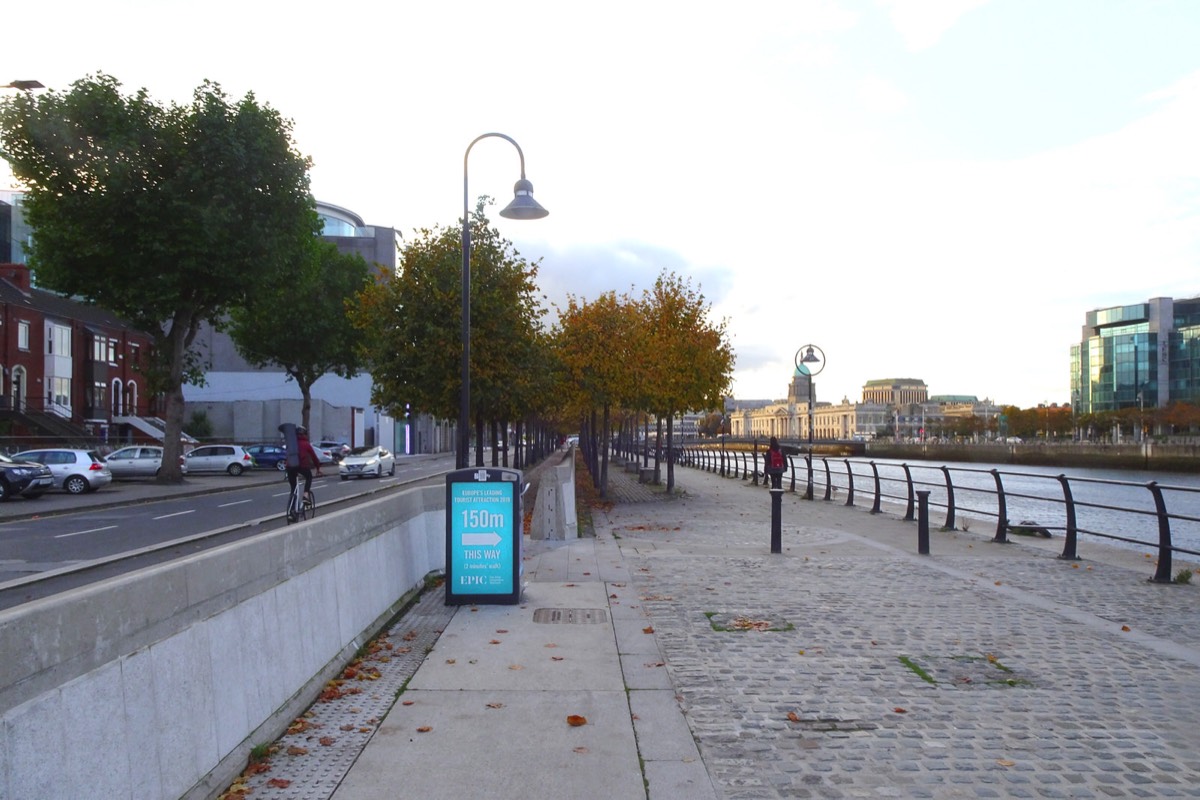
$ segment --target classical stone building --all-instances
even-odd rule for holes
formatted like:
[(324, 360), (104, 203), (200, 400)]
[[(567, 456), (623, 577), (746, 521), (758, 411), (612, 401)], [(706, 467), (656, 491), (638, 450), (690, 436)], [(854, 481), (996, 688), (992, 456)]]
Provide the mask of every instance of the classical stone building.
[(946, 436), (954, 429), (956, 417), (971, 416), (994, 419), (999, 411), (995, 403), (972, 396), (947, 395), (931, 397), (923, 380), (910, 378), (870, 380), (863, 387), (862, 402), (853, 402), (844, 397), (838, 404), (818, 401), (812, 378), (801, 368), (796, 368), (786, 399), (772, 402), (753, 401), (735, 404), (730, 421), (731, 435), (736, 438), (767, 438), (774, 436), (786, 441), (866, 440), (884, 437), (908, 440), (919, 440)]

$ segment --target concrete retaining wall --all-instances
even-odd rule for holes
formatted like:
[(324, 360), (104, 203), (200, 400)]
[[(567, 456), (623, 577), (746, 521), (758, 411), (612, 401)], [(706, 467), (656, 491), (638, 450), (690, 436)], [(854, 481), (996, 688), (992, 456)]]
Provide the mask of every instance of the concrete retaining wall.
[(74, 799), (81, 798), (213, 798), (244, 768), (252, 745), (272, 741), (314, 700), (324, 683), (406, 603), (430, 572), (445, 570), (444, 487), (408, 491), (229, 545), (0, 612), (0, 798)]

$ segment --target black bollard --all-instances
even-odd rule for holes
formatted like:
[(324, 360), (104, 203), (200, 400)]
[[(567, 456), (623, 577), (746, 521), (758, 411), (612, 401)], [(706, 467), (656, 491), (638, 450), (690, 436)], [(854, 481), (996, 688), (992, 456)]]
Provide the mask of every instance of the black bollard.
[(771, 554), (778, 554), (782, 552), (781, 533), (781, 505), (783, 490), (781, 487), (772, 486), (770, 490), (771, 498)]
[(929, 510), (928, 506), (930, 491), (926, 490), (916, 491), (918, 499), (918, 553), (924, 555), (930, 555), (929, 528)]

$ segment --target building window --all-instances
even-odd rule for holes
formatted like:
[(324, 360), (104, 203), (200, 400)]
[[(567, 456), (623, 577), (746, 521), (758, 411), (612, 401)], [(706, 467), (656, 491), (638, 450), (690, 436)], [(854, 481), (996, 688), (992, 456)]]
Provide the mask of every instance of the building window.
[(52, 395), (51, 399), (53, 404), (67, 408), (71, 406), (70, 394), (71, 390), (71, 379), (66, 377), (53, 377), (51, 384)]
[(118, 343), (116, 339), (107, 339), (107, 360), (109, 364), (116, 365), (117, 361), (117, 345)]
[(26, 321), (18, 321), (18, 334), (17, 336), (19, 349), (26, 351), (30, 350), (30, 324)]
[(106, 352), (105, 339), (98, 336), (94, 336), (93, 340), (92, 357), (93, 361), (102, 362), (105, 360)]
[(72, 353), (71, 342), (71, 331), (69, 327), (54, 324), (50, 324), (47, 329), (47, 354), (58, 355), (64, 357), (70, 357)]

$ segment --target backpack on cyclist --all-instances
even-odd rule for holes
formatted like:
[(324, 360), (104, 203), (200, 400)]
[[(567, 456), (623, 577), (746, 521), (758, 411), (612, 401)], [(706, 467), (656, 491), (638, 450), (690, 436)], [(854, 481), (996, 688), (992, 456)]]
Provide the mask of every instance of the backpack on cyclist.
[(784, 458), (781, 450), (775, 449), (773, 450), (768, 450), (768, 462), (767, 466), (768, 470), (782, 472), (784, 469)]

